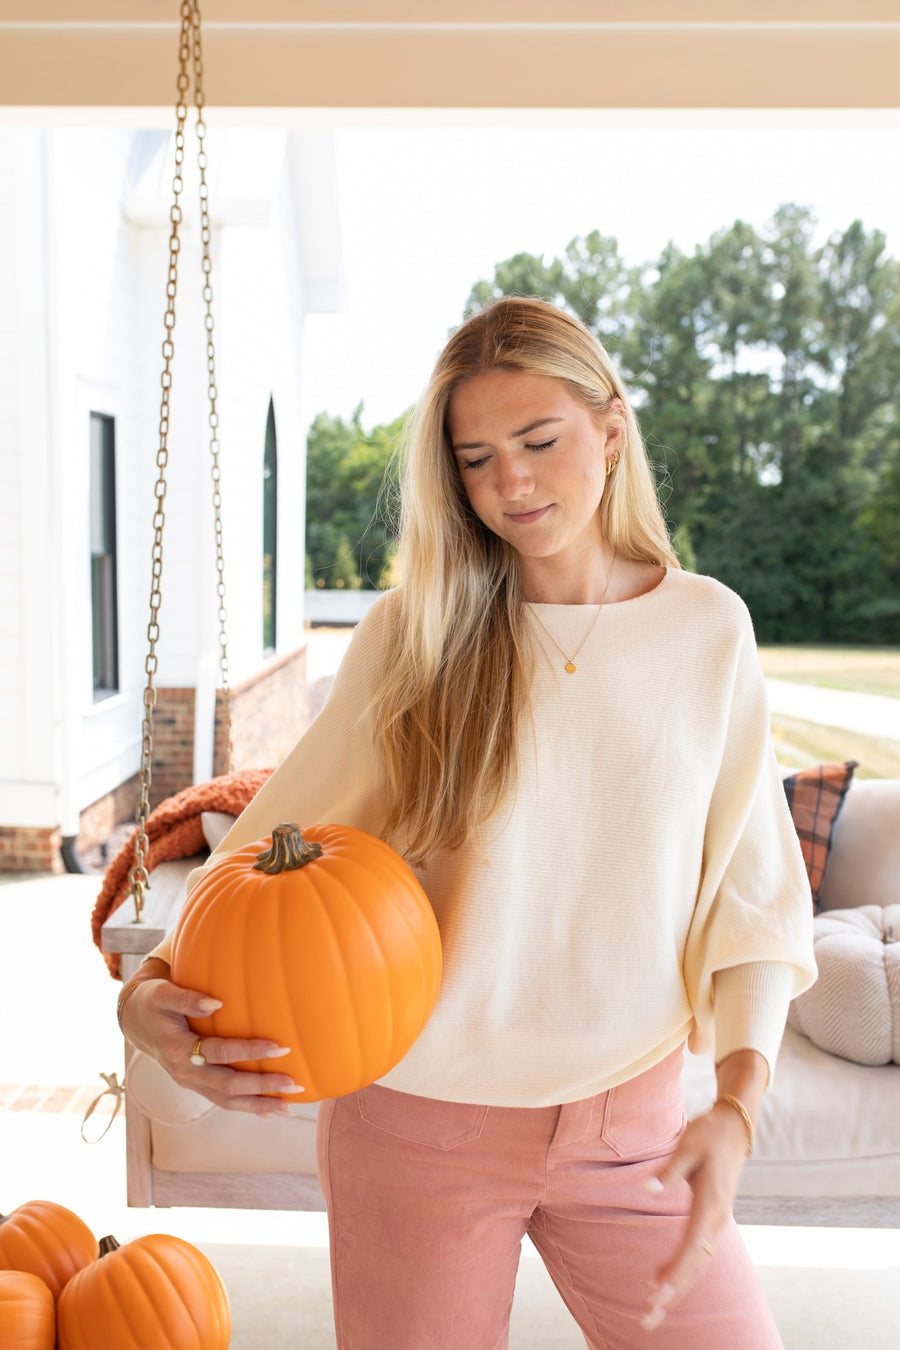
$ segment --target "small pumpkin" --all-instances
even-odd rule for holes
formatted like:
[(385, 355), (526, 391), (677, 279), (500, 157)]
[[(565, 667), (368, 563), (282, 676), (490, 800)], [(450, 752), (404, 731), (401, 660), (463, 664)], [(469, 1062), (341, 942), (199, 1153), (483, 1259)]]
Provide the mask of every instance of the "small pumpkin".
[(0, 1270), (0, 1347), (7, 1350), (54, 1350), (56, 1339), (55, 1303), (52, 1292), (41, 1278), (28, 1272)]
[(231, 1333), (231, 1316), (227, 1292), (212, 1262), (197, 1247), (177, 1237), (163, 1234), (150, 1234), (120, 1245), (113, 1236), (101, 1238), (99, 1259), (76, 1274), (61, 1293), (57, 1306), (58, 1350), (228, 1350)]
[(436, 1001), (441, 977), (441, 946), (438, 926), (427, 896), (407, 863), (385, 842), (353, 827), (326, 824), (302, 832), (294, 825), (278, 825), (270, 836), (235, 851), (204, 876), (187, 899), (173, 935), (171, 963), (174, 983), (215, 996), (224, 1006), (210, 1016), (190, 1020), (197, 1035), (273, 1039), (292, 1052), (282, 1058), (249, 1062), (238, 1067), (289, 1074), (304, 1091), (286, 1095), (295, 1100), (311, 1101), (341, 1096), (373, 1083), (402, 1059), (424, 1028)]
[(85, 1222), (68, 1208), (51, 1201), (34, 1200), (23, 1204), (6, 1216), (0, 1215), (0, 1270), (15, 1270), (28, 1272), (42, 1279), (55, 1299), (69, 1279), (83, 1267), (98, 1257), (98, 1241)]

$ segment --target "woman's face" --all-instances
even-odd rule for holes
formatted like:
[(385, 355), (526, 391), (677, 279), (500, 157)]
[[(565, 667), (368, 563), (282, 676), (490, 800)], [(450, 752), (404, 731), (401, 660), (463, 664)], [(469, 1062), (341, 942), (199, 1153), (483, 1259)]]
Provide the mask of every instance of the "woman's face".
[[(619, 417), (607, 418), (603, 426), (573, 397), (563, 382), (551, 377), (509, 370), (495, 370), (462, 382), (450, 398), (447, 421), (454, 454), (471, 508), (487, 528), (510, 543), (520, 556), (524, 580), (549, 568), (579, 568), (605, 554), (598, 512), (607, 477), (607, 463), (621, 446), (622, 427)], [(616, 399), (610, 407), (621, 408)]]

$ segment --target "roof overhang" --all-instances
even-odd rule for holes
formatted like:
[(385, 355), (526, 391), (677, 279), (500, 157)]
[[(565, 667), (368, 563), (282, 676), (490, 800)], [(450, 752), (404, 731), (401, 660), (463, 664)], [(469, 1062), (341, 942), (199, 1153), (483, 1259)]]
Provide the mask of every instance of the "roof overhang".
[[(900, 11), (896, 0), (205, 0), (201, 8), (208, 103), (217, 110), (316, 109), (847, 109), (900, 108)], [(173, 104), (180, 9), (179, 0), (0, 0), (0, 104), (8, 108), (161, 108)]]

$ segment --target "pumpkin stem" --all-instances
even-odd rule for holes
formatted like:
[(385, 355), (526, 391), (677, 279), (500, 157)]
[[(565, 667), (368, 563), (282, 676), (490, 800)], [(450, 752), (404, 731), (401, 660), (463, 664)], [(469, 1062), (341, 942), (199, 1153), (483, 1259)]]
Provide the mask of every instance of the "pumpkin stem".
[(315, 842), (308, 842), (304, 837), (299, 827), (291, 823), (277, 825), (273, 830), (271, 847), (257, 855), (257, 860), (253, 868), (274, 875), (289, 870), (295, 870), (322, 856), (322, 846)]
[(121, 1245), (114, 1236), (108, 1235), (99, 1240), (99, 1258), (107, 1255), (119, 1249)]

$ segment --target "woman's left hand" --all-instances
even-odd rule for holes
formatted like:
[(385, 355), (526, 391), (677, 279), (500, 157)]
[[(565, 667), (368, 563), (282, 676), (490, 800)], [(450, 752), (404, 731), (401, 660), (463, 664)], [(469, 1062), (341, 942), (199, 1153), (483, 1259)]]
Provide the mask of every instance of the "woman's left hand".
[(720, 1098), (723, 1093), (731, 1093), (755, 1113), (768, 1078), (768, 1065), (762, 1056), (752, 1051), (737, 1051), (718, 1065), (719, 1099), (710, 1111), (689, 1123), (665, 1165), (646, 1185), (651, 1193), (660, 1194), (680, 1180), (686, 1181), (693, 1193), (693, 1203), (681, 1243), (669, 1262), (656, 1272), (643, 1325), (653, 1331), (664, 1319), (667, 1311), (688, 1293), (714, 1257), (717, 1237), (729, 1217), (737, 1191), (741, 1170), (748, 1152), (748, 1133), (744, 1120), (734, 1107)]

